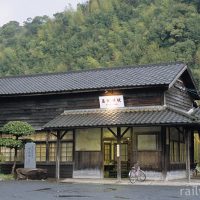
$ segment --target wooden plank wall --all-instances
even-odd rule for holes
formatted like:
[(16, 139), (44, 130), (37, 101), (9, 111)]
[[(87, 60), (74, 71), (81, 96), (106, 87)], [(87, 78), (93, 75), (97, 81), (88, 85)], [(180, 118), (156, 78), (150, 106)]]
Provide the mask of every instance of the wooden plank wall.
[(80, 109), (90, 109), (99, 108), (99, 96), (108, 95), (118, 95), (116, 94), (124, 95), (125, 106), (132, 106), (161, 105), (163, 102), (163, 92), (158, 90), (147, 90), (141, 89), (139, 90), (128, 90), (114, 91), (106, 93), (106, 95), (104, 91), (83, 93), (71, 94), (42, 95), (34, 96), (12, 97), (0, 97), (0, 126), (4, 125), (7, 121), (16, 120), (20, 120), (25, 121), (31, 124), (34, 128), (39, 129), (46, 123), (54, 118), (65, 110)]
[[(73, 174), (73, 164), (62, 164), (61, 162), (60, 167), (60, 178), (72, 178)], [(51, 178), (55, 178), (56, 174), (55, 176), (56, 167), (55, 164), (49, 164), (47, 165), (43, 164), (45, 165), (41, 164), (37, 164), (37, 168), (42, 168), (47, 169), (48, 173), (48, 177)]]
[(98, 151), (95, 152), (91, 151), (76, 151), (75, 154), (75, 170), (90, 169), (97, 169), (97, 168), (101, 169), (103, 165), (103, 159), (102, 152)]
[(182, 90), (179, 88), (174, 86), (168, 90), (165, 94), (166, 102), (167, 105), (172, 106), (176, 108), (181, 109), (187, 111), (191, 109), (193, 104), (192, 100), (188, 93), (187, 92), (187, 91)]
[(141, 168), (142, 167), (147, 170), (156, 170), (160, 169), (161, 163), (161, 152), (157, 151), (140, 151), (138, 152), (137, 153), (137, 161), (138, 159), (139, 163), (143, 163), (142, 164)]

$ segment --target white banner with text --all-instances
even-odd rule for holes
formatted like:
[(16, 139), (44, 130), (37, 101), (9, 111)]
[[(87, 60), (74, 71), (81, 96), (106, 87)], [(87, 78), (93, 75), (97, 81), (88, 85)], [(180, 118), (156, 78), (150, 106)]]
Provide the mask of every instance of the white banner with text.
[(116, 96), (100, 96), (99, 99), (100, 104), (100, 108), (120, 108), (124, 107), (124, 100), (123, 95), (118, 95)]

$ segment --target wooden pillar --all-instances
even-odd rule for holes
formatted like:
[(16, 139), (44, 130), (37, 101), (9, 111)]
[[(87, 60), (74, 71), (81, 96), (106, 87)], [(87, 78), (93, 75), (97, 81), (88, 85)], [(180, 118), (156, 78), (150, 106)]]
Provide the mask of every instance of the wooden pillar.
[(167, 132), (166, 131), (166, 127), (161, 127), (161, 144), (162, 148), (161, 155), (161, 162), (162, 170), (163, 180), (165, 180), (167, 175), (167, 170), (166, 155), (166, 144), (167, 146), (166, 141), (166, 136)]
[(56, 154), (56, 180), (58, 181), (60, 178), (60, 148), (61, 136), (61, 132), (59, 131), (57, 131), (57, 139)]
[(169, 153), (170, 149), (170, 143), (169, 139), (170, 129), (169, 127), (162, 127), (161, 130), (161, 134), (162, 140), (161, 138), (162, 144), (162, 151), (161, 155), (162, 169), (163, 180), (166, 180), (167, 178), (167, 173), (169, 169), (170, 157)]
[(185, 132), (185, 140), (186, 154), (186, 175), (188, 183), (190, 183), (190, 140), (191, 132), (186, 129)]
[(117, 127), (117, 181), (120, 182), (121, 180), (121, 128), (119, 127)]
[(194, 129), (191, 129), (190, 142), (190, 146), (191, 144), (190, 149), (190, 161), (193, 165), (195, 163), (194, 156), (195, 149), (194, 146)]

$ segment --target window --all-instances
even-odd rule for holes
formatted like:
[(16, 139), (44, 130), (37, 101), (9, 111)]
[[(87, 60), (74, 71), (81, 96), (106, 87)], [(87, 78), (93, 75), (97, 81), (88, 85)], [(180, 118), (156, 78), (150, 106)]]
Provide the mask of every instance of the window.
[(68, 161), (73, 161), (73, 143), (71, 142), (62, 142), (61, 145), (61, 161), (65, 162)]
[(180, 161), (179, 157), (180, 159), (179, 144), (177, 141), (170, 141), (170, 161), (173, 162), (178, 162)]
[(49, 146), (49, 161), (56, 161), (56, 145), (57, 147), (56, 143), (50, 143)]
[[(61, 162), (68, 162), (73, 161), (73, 133), (72, 131), (68, 131), (63, 137), (61, 142), (60, 151), (60, 158)], [(56, 161), (56, 157), (57, 145), (56, 140), (58, 139), (52, 134), (50, 134), (49, 137), (49, 161)]]
[[(26, 136), (27, 139), (31, 139), (35, 142), (36, 146), (36, 161), (39, 162), (48, 162), (46, 161), (55, 162), (56, 160), (56, 146), (57, 138), (53, 134), (49, 134), (44, 132), (40, 132), (40, 133), (33, 134), (29, 136)], [(62, 162), (68, 162), (73, 161), (73, 131), (68, 131), (64, 136), (61, 141), (61, 154), (60, 158)], [(6, 147), (0, 147), (0, 161), (14, 161), (14, 149), (4, 148)], [(17, 161), (23, 161), (23, 156), (24, 150), (18, 150)]]
[(41, 141), (39, 142), (44, 141), (48, 140), (47, 139), (47, 134), (44, 132), (40, 132), (42, 133), (35, 133), (29, 136), (26, 136), (29, 138), (33, 140), (34, 141)]
[[(2, 147), (1, 146), (0, 151), (1, 156), (0, 161), (5, 162), (14, 161), (14, 151), (16, 150), (4, 147)], [(23, 161), (23, 155), (24, 157), (23, 153), (23, 149), (19, 149), (21, 150), (17, 150), (17, 161)]]
[(175, 162), (179, 161), (179, 143), (177, 142), (175, 142), (173, 143), (174, 147), (173, 145), (174, 153), (174, 160)]
[[(15, 150), (12, 148), (0, 147), (0, 161), (5, 162), (14, 161), (14, 154)], [(19, 149), (21, 150), (17, 150), (17, 161), (23, 161), (23, 157), (24, 157), (23, 153), (23, 149)], [(0, 137), (3, 138), (14, 138), (12, 137), (14, 136), (10, 135), (1, 134)]]
[(184, 136), (181, 132), (180, 134), (180, 162), (185, 162), (186, 160), (186, 152), (185, 145)]
[(121, 161), (128, 161), (128, 145), (126, 144), (121, 144)]
[(46, 161), (46, 144), (42, 143), (37, 143), (36, 146), (36, 161), (42, 162)]
[[(73, 143), (71, 142), (62, 142), (61, 145), (61, 154), (60, 158), (62, 162), (66, 162), (73, 161)], [(56, 147), (57, 147), (56, 143), (50, 143), (49, 146), (49, 161), (56, 161)]]
[(185, 150), (185, 146), (184, 137), (182, 133), (178, 132), (178, 130), (174, 128), (171, 128), (170, 131), (170, 162), (173, 163), (185, 162), (186, 156)]
[(137, 144), (138, 150), (150, 150), (154, 151), (157, 150), (157, 135), (155, 134), (138, 134), (137, 137)]
[(186, 161), (186, 157), (185, 144), (184, 143), (180, 143), (180, 162), (185, 162)]
[(91, 128), (89, 129), (77, 129), (76, 132), (76, 151), (101, 151), (101, 129), (97, 128)]
[(104, 143), (104, 164), (110, 164), (111, 160), (111, 144), (109, 143)]
[(44, 132), (38, 132), (40, 133), (35, 133), (29, 136), (26, 137), (29, 138), (33, 140), (36, 144), (36, 161), (39, 162), (43, 162), (47, 161), (46, 154), (46, 146), (47, 134)]

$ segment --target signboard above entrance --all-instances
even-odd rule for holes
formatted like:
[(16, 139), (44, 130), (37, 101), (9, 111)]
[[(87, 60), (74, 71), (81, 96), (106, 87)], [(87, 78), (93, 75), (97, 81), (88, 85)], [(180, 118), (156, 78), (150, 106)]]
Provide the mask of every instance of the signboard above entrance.
[(100, 96), (99, 99), (100, 104), (100, 108), (120, 108), (124, 107), (124, 100), (123, 95), (119, 95), (117, 96)]

